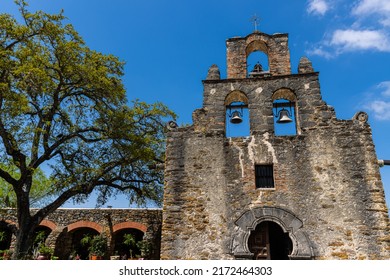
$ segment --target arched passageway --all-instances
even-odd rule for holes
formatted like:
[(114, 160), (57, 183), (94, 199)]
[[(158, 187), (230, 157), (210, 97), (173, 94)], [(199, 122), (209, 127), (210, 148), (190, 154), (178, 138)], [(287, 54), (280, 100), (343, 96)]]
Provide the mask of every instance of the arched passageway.
[(126, 228), (119, 230), (114, 233), (114, 239), (113, 237), (114, 242), (113, 246), (114, 250), (113, 251), (115, 255), (119, 255), (123, 259), (139, 257), (141, 254), (139, 246), (136, 246), (138, 242), (143, 240), (144, 234), (145, 233), (140, 230), (132, 228)]
[(90, 228), (79, 228), (70, 232), (71, 236), (72, 251), (71, 252), (69, 256), (69, 258), (73, 259), (77, 257), (77, 259), (88, 260), (89, 258), (89, 251), (88, 244), (84, 244), (81, 240), (87, 236), (88, 236), (92, 237), (96, 235), (99, 235), (99, 232), (94, 229)]

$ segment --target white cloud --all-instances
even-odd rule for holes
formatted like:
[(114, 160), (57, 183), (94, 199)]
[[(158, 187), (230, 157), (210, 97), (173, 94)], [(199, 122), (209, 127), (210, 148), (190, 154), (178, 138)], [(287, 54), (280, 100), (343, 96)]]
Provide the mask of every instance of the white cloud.
[(378, 120), (390, 120), (390, 81), (385, 81), (380, 83), (375, 87), (372, 90), (368, 97), (366, 104), (364, 108), (370, 111), (374, 114), (374, 118)]
[[(308, 0), (307, 12), (311, 14), (323, 15), (331, 10), (335, 19), (341, 20), (345, 17), (345, 22), (344, 27), (347, 23), (349, 28), (335, 28), (333, 31), (327, 30), (323, 40), (315, 45), (307, 53), (323, 57), (328, 59), (336, 57), (342, 53), (358, 51), (369, 51), (390, 52), (390, 0), (354, 0), (352, 5), (341, 5), (342, 1), (330, 0)], [(347, 12), (343, 9), (349, 6), (350, 8)], [(344, 12), (343, 16), (340, 15)]]
[(386, 52), (390, 52), (390, 41), (386, 34), (382, 31), (378, 30), (356, 30), (348, 29), (344, 30), (335, 30), (330, 41), (330, 45), (333, 46), (338, 47), (340, 51), (344, 52), (348, 51), (361, 50), (374, 50)]
[(313, 14), (324, 15), (329, 9), (329, 4), (324, 0), (309, 0), (307, 11), (309, 14)]
[(386, 27), (390, 27), (390, 1), (388, 0), (360, 0), (357, 4), (352, 11), (353, 15), (366, 17), (372, 15), (376, 16), (377, 18), (378, 14), (381, 18), (377, 19), (376, 20), (381, 24)]
[(388, 16), (388, 17), (384, 19), (380, 20), (380, 23), (385, 27), (390, 27), (390, 12)]
[(390, 102), (382, 100), (376, 100), (374, 101), (373, 101), (366, 106), (366, 108), (374, 113), (374, 118), (378, 119), (379, 120), (390, 120)]
[(390, 11), (390, 1), (388, 0), (361, 0), (355, 7), (352, 12), (357, 15), (361, 15), (380, 14), (388, 14)]
[(377, 87), (377, 88), (382, 89), (383, 89), (381, 93), (382, 96), (386, 97), (390, 97), (390, 81), (383, 81), (385, 82), (381, 82)]
[(333, 58), (335, 55), (336, 54), (329, 51), (325, 50), (320, 46), (321, 47), (314, 48), (306, 51), (309, 56), (313, 55), (323, 57), (327, 59)]

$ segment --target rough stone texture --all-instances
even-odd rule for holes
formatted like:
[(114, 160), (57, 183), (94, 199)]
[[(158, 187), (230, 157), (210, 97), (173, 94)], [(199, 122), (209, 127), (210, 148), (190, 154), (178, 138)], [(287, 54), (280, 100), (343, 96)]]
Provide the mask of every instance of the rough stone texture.
[(220, 78), (220, 73), (219, 69), (217, 65), (213, 64), (209, 69), (208, 74), (206, 79), (209, 80), (219, 80)]
[[(161, 253), (161, 259), (231, 259), (251, 258), (247, 243), (250, 232), (262, 221), (273, 221), (282, 227), (292, 240), (293, 246), (292, 259), (390, 259), (389, 217), (370, 127), (367, 121), (367, 114), (360, 112), (350, 120), (340, 120), (336, 118), (334, 110), (322, 100), (317, 72), (310, 71), (306, 60), (299, 74), (291, 74), (286, 34), (270, 35), (255, 33), (243, 38), (227, 39), (228, 80), (204, 80), (203, 107), (193, 112), (193, 126), (173, 129), (168, 133), (165, 172), (165, 185)], [(225, 100), (238, 91), (247, 97), (250, 116), (250, 133), (249, 137), (225, 138)], [(297, 136), (275, 136), (272, 110), (275, 93), (281, 91), (295, 96)], [(246, 79), (246, 60), (249, 43), (252, 51), (267, 45), (272, 77)], [(254, 164), (273, 164), (275, 189), (255, 189)]]
[(311, 61), (306, 57), (302, 57), (300, 60), (298, 67), (298, 73), (310, 73), (314, 71), (312, 65)]
[[(50, 214), (40, 225), (51, 228), (51, 232), (46, 241), (46, 245), (52, 247), (55, 251), (55, 255), (65, 260), (71, 252), (72, 248), (71, 240), (72, 238), (71, 231), (80, 228), (91, 228), (106, 236), (110, 245), (114, 236), (116, 231), (123, 229), (136, 229), (144, 232), (143, 239), (153, 243), (154, 250), (152, 258), (159, 259), (161, 234), (162, 213), (161, 209), (57, 209), (54, 213)], [(16, 217), (16, 213), (14, 209), (0, 209), (0, 221), (4, 221), (8, 223), (17, 223)], [(15, 241), (15, 236), (13, 236), (11, 244), (11, 250)], [(108, 255), (113, 254), (109, 249)]]
[(288, 46), (288, 38), (287, 34), (279, 34), (269, 35), (264, 33), (256, 32), (243, 38), (239, 37), (228, 39), (226, 43), (227, 49), (227, 75), (228, 79), (233, 79), (237, 78), (239, 79), (247, 77), (247, 62), (246, 60), (250, 53), (257, 51), (261, 51), (268, 55), (269, 61), (269, 69), (271, 75), (285, 75), (291, 73), (290, 64), (290, 56)]

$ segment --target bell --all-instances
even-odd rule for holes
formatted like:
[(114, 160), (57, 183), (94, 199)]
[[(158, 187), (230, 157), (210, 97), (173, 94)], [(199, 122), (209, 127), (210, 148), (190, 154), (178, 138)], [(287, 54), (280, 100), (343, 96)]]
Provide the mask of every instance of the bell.
[(278, 118), (277, 123), (289, 123), (293, 121), (290, 117), (289, 114), (289, 112), (285, 109), (283, 108), (279, 113), (279, 120)]
[(232, 114), (230, 121), (233, 124), (238, 124), (242, 122), (244, 120), (242, 120), (240, 112), (236, 111), (235, 110)]

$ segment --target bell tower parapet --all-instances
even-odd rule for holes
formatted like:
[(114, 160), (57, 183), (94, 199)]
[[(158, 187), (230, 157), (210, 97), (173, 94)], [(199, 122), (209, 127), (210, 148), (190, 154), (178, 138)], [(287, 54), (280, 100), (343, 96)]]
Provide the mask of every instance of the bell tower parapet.
[(227, 51), (227, 79), (240, 79), (247, 78), (248, 74), (247, 65), (247, 58), (252, 52), (259, 51), (265, 53), (268, 57), (270, 74), (274, 76), (281, 75), (287, 75), (291, 74), (290, 55), (288, 45), (288, 34), (281, 34), (279, 33), (271, 35), (259, 32), (255, 32), (245, 37), (237, 37), (231, 38), (226, 41)]

